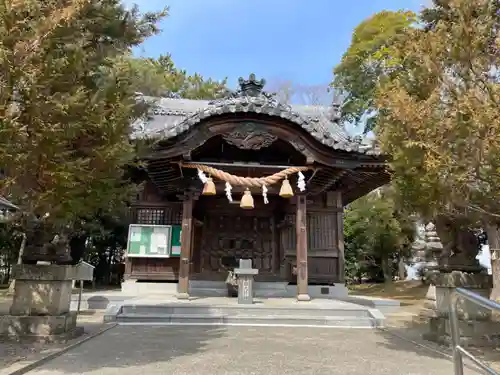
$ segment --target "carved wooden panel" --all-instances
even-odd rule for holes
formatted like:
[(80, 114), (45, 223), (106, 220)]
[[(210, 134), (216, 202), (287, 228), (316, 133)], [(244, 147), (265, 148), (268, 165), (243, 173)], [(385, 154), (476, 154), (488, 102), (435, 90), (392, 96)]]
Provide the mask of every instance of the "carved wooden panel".
[(273, 238), (272, 233), (272, 221), (271, 217), (253, 217), (244, 215), (240, 215), (236, 214), (210, 215), (205, 217), (203, 230), (202, 234), (203, 238), (201, 246), (201, 267), (202, 271), (222, 271), (220, 260), (223, 256), (234, 256), (237, 258), (248, 258), (253, 259), (253, 266), (259, 269), (259, 274), (272, 272), (273, 250), (272, 242)]

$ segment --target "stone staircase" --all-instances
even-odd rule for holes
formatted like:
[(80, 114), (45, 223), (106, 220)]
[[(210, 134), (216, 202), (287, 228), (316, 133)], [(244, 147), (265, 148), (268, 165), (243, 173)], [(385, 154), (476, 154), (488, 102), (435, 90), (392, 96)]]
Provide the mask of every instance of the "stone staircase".
[(228, 325), (251, 326), (283, 326), (306, 327), (345, 328), (375, 328), (383, 326), (384, 317), (378, 310), (360, 307), (353, 304), (338, 301), (337, 305), (331, 301), (326, 305), (306, 303), (306, 306), (293, 305), (287, 306), (283, 303), (279, 306), (273, 306), (268, 302), (245, 306), (235, 304), (231, 305), (214, 304), (194, 302), (179, 302), (157, 303), (132, 301), (129, 303), (125, 303), (106, 314), (105, 320), (128, 325)]

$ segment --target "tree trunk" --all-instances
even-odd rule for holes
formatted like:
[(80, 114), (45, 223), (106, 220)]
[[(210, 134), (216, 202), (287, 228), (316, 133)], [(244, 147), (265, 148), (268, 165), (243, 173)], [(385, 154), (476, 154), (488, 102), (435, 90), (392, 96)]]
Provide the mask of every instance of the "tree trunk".
[(500, 227), (498, 223), (486, 223), (486, 229), (491, 256), (491, 260), (493, 281), (493, 288), (491, 292), (490, 299), (500, 301)]
[(387, 283), (392, 283), (393, 279), (392, 277), (391, 266), (390, 268), (389, 260), (385, 258), (382, 258), (381, 263), (383, 264), (381, 264), (384, 277), (384, 282)]
[(406, 270), (405, 266), (404, 259), (401, 255), (399, 258), (398, 265), (398, 272), (399, 280), (401, 280), (401, 281), (406, 279)]
[[(22, 259), (27, 238), (25, 234), (23, 234), (23, 236), (19, 251), (17, 264), (22, 264)], [(14, 294), (15, 286), (15, 279), (12, 279), (9, 286), (8, 290), (8, 294)]]
[(83, 257), (85, 253), (86, 249), (86, 242), (88, 238), (88, 235), (84, 233), (85, 234), (76, 235), (72, 236), (69, 242), (70, 249), (70, 253), (72, 260), (72, 264), (74, 265), (78, 264)]
[(112, 270), (113, 272), (112, 265), (112, 260), (114, 256), (114, 248), (111, 248), (110, 246), (109, 251), (108, 261), (107, 280), (107, 284), (110, 285), (112, 281)]

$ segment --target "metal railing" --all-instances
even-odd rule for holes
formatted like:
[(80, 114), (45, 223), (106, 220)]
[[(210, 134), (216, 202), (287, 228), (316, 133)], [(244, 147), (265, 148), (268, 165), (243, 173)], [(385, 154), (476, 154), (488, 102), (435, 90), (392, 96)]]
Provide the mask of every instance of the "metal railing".
[(487, 365), (478, 359), (460, 345), (460, 336), (459, 323), (457, 309), (457, 305), (459, 298), (465, 299), (477, 305), (493, 311), (498, 310), (500, 311), (500, 304), (479, 295), (463, 288), (457, 288), (451, 293), (450, 300), (450, 316), (451, 334), (453, 355), (454, 373), (456, 375), (463, 375), (464, 371), (463, 356), (467, 357), (487, 374), (496, 375), (500, 375)]

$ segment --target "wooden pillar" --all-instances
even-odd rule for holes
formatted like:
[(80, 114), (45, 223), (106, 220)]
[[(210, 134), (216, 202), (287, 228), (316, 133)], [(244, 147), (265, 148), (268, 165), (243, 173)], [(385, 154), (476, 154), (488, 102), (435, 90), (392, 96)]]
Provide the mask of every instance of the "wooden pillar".
[(302, 195), (297, 195), (296, 216), (296, 249), (297, 271), (297, 301), (309, 301), (310, 297), (308, 293), (308, 258), (307, 249), (308, 245), (307, 240), (307, 221), (306, 200), (306, 196)]
[(275, 213), (273, 211), (273, 215), (271, 218), (271, 232), (272, 261), (272, 273), (276, 275), (279, 274), (280, 268), (280, 264), (281, 260), (279, 252), (279, 238), (277, 234)]
[(184, 199), (183, 204), (181, 242), (181, 249), (179, 271), (179, 278), (177, 299), (189, 299), (189, 282), (190, 264), (193, 228), (193, 204), (194, 200), (192, 194), (187, 194)]
[(338, 260), (338, 278), (340, 283), (345, 283), (345, 266), (344, 243), (344, 217), (343, 210), (342, 193), (337, 191), (336, 198), (337, 220), (337, 234)]

